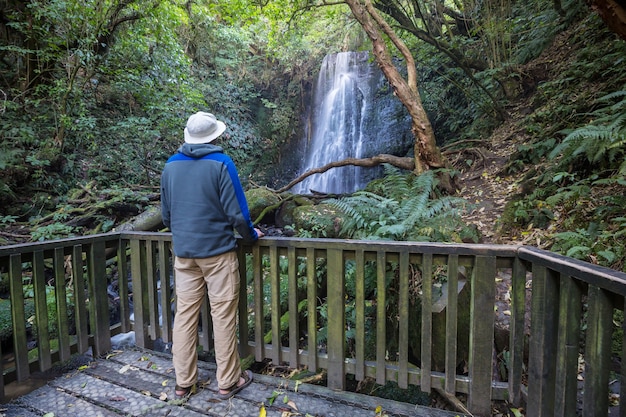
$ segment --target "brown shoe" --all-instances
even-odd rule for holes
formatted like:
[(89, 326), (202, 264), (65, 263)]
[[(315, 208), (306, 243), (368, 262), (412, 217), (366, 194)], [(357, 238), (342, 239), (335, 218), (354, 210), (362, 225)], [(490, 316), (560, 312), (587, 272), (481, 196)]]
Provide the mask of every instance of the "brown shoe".
[(221, 400), (225, 400), (230, 398), (243, 389), (251, 384), (253, 379), (252, 373), (250, 370), (242, 371), (240, 378), (244, 378), (244, 383), (240, 385), (236, 385), (240, 382), (239, 381), (234, 385), (228, 389), (224, 389), (224, 391), (229, 391), (225, 393), (221, 393), (218, 391), (217, 395)]

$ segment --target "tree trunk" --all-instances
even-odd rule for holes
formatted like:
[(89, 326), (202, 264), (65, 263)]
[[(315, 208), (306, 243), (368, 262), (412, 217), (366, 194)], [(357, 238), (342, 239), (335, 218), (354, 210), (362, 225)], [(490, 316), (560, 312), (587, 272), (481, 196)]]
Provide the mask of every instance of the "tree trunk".
[(279, 194), (288, 190), (295, 185), (310, 176), (316, 174), (323, 173), (333, 168), (351, 165), (353, 166), (368, 167), (373, 167), (385, 163), (387, 163), (398, 168), (411, 171), (415, 171), (415, 162), (413, 158), (396, 156), (387, 154), (381, 154), (370, 158), (349, 158), (339, 161), (335, 161), (320, 167), (307, 171), (295, 179), (285, 186), (277, 190), (273, 190), (274, 192)]
[(587, 0), (593, 10), (597, 12), (606, 23), (609, 28), (623, 39), (626, 40), (626, 4), (624, 1), (608, 0)]
[[(351, 9), (354, 16), (361, 25), (372, 42), (373, 53), (376, 61), (399, 99), (408, 111), (412, 119), (412, 132), (415, 138), (414, 146), (415, 162), (414, 173), (420, 174), (429, 169), (442, 168), (448, 165), (446, 160), (437, 147), (433, 130), (422, 104), (417, 87), (417, 79), (415, 65), (412, 55), (406, 46), (379, 14), (373, 6), (370, 0), (345, 0)], [(404, 79), (393, 63), (382, 33), (388, 36), (394, 45), (404, 56), (407, 66), (407, 80)], [(442, 178), (441, 186), (451, 192), (454, 188), (448, 175), (447, 178)]]

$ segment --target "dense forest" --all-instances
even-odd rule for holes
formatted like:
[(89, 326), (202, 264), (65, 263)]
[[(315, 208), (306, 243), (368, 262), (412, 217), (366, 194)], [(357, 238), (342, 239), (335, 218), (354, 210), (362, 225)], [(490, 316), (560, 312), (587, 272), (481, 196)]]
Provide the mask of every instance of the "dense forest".
[[(109, 231), (158, 205), (160, 172), (166, 159), (180, 146), (187, 116), (198, 110), (212, 111), (228, 124), (224, 148), (235, 161), (245, 188), (279, 190), (297, 177), (289, 152), (303, 132), (305, 111), (323, 56), (340, 51), (369, 51), (411, 118), (415, 145), (409, 154), (384, 159), (387, 176), (355, 195), (334, 197), (324, 202), (345, 215), (339, 235), (345, 237), (409, 240), (485, 241), (483, 230), (471, 227), (472, 205), (494, 196), (468, 193), (467, 180), (479, 178), (488, 164), (497, 163), (493, 182), (507, 178), (509, 191), (500, 211), (486, 210), (495, 233), (488, 239), (497, 241), (499, 236), (540, 246), (606, 266), (626, 271), (626, 72), (625, 9), (621, 2), (436, 0), (255, 1), (69, 0), (0, 0), (0, 245)], [(325, 235), (322, 230), (300, 226), (294, 233), (309, 237)], [(294, 200), (280, 192), (279, 201)]]

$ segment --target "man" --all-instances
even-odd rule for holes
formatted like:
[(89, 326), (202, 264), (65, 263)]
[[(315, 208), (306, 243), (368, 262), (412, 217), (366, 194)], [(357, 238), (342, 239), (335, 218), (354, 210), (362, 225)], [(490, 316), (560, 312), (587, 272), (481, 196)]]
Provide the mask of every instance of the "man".
[(246, 199), (233, 161), (223, 153), (222, 148), (211, 143), (225, 131), (226, 126), (211, 113), (199, 112), (188, 118), (184, 134), (185, 142), (166, 163), (161, 176), (161, 200), (163, 223), (172, 231), (176, 288), (176, 313), (173, 331), (173, 362), (176, 375), (176, 395), (183, 398), (195, 393), (198, 376), (197, 361), (198, 323), (199, 313), (206, 291), (208, 291), (213, 325), (218, 387), (218, 396), (223, 399), (230, 398), (253, 381), (251, 371), (242, 372), (237, 347), (236, 327), (240, 285), (239, 269), (234, 228), (246, 242), (253, 242), (264, 235), (261, 231), (253, 227)]

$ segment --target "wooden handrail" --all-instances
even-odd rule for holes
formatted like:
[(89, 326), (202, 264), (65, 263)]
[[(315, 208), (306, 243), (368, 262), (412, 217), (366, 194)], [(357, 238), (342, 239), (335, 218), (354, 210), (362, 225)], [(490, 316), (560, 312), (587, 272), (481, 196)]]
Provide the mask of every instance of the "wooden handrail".
[[(626, 274), (534, 248), (519, 246), (281, 238), (267, 237), (254, 244), (239, 247), (241, 283), (239, 332), (241, 353), (262, 360), (325, 371), (329, 388), (345, 389), (348, 374), (359, 380), (373, 377), (380, 385), (393, 380), (402, 388), (417, 384), (425, 393), (434, 390), (450, 395), (466, 394), (466, 407), (475, 415), (490, 415), (492, 400), (506, 400), (518, 407), (526, 402), (527, 416), (568, 416), (577, 413), (579, 361), (585, 362), (582, 416), (607, 416), (608, 390), (614, 311), (623, 311), (626, 294)], [(36, 243), (0, 247), (0, 272), (9, 279), (12, 307), (14, 363), (4, 369), (0, 393), (9, 381), (27, 379), (34, 370), (44, 371), (73, 354), (92, 349), (97, 356), (111, 349), (111, 335), (134, 330), (137, 346), (151, 348), (158, 338), (169, 344), (173, 325), (171, 235), (166, 233), (122, 232)], [(494, 380), (494, 308), (497, 280), (505, 272), (511, 278), (510, 336), (506, 362), (508, 381)], [(202, 310), (200, 344), (205, 351), (213, 349), (210, 314), (207, 303)], [(111, 300), (106, 289), (117, 280), (120, 300)], [(119, 306), (119, 321), (111, 322), (108, 310), (112, 302)], [(444, 299), (438, 299), (441, 288), (450, 289)], [(34, 340), (38, 349), (28, 352), (29, 341)], [(461, 361), (468, 372), (457, 373)], [(35, 312), (33, 321), (28, 314), (32, 304)], [(47, 300), (54, 294), (53, 308)], [(530, 295), (530, 311), (525, 310)], [(626, 363), (620, 373), (626, 376)]]

